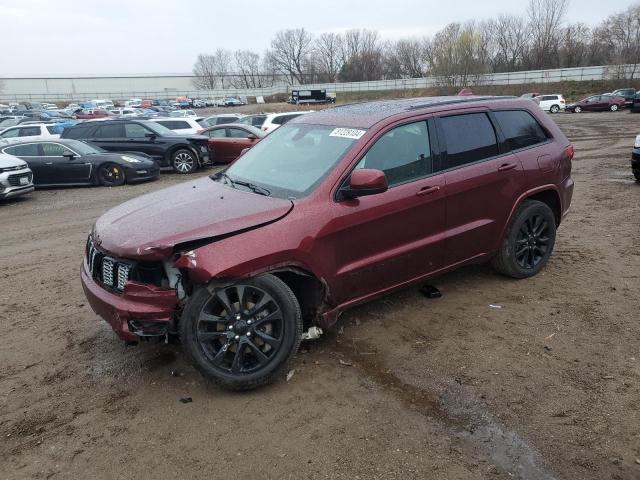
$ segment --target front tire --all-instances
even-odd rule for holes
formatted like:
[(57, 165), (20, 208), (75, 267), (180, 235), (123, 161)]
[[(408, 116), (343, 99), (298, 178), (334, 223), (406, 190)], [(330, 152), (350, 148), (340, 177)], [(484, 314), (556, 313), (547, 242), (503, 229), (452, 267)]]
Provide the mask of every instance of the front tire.
[(194, 172), (197, 168), (198, 163), (196, 155), (192, 151), (185, 149), (177, 149), (171, 156), (171, 165), (175, 172), (182, 174), (189, 174)]
[(97, 179), (100, 185), (105, 186), (111, 187), (120, 186), (124, 184), (126, 180), (124, 169), (118, 165), (114, 164), (106, 164), (100, 166), (97, 173)]
[(498, 272), (511, 277), (520, 279), (530, 277), (537, 274), (546, 264), (553, 250), (556, 236), (556, 228), (555, 217), (548, 205), (542, 202), (533, 200), (525, 200), (520, 206), (511, 223), (503, 240), (499, 253), (492, 259), (492, 265)]
[(613, 103), (610, 107), (610, 111), (613, 112), (619, 111), (617, 110), (619, 109), (618, 105), (614, 104)]
[(580, 106), (576, 106), (573, 111), (575, 112), (573, 113), (580, 113), (582, 112), (582, 108)]
[(190, 298), (182, 316), (180, 330), (183, 348), (191, 362), (204, 376), (222, 387), (237, 390), (249, 390), (269, 383), (286, 369), (288, 362), (298, 349), (302, 334), (302, 317), (299, 303), (290, 288), (278, 278), (268, 273), (254, 278), (241, 280), (234, 284), (220, 287), (201, 287)]

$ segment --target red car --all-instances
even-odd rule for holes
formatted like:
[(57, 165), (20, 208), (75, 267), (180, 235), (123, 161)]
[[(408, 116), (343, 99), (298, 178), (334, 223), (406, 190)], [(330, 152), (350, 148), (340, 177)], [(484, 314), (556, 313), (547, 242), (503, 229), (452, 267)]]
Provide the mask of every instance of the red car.
[(565, 112), (581, 113), (583, 111), (610, 111), (614, 112), (617, 111), (625, 106), (625, 98), (617, 96), (602, 94), (604, 95), (595, 95), (584, 99), (566, 106)]
[(96, 109), (87, 109), (74, 114), (75, 119), (90, 119), (105, 118), (113, 116), (111, 113), (106, 110)]
[(203, 135), (208, 137), (209, 155), (213, 162), (218, 163), (231, 163), (241, 155), (244, 150), (252, 147), (263, 138), (267, 134), (259, 129), (249, 125), (239, 124), (223, 124), (198, 131), (198, 134)]
[(491, 262), (498, 272), (520, 279), (537, 274), (549, 260), (556, 238), (556, 230), (569, 208), (573, 190), (571, 171), (573, 148), (556, 124), (530, 99), (462, 96), (403, 99), (341, 106), (296, 118), (267, 136), (223, 172), (144, 195), (114, 208), (98, 219), (88, 239), (80, 278), (92, 309), (109, 322), (119, 337), (131, 343), (153, 336), (179, 335), (185, 354), (205, 376), (228, 388), (247, 389), (262, 385), (281, 374), (303, 338), (315, 338), (348, 308), (471, 263)]

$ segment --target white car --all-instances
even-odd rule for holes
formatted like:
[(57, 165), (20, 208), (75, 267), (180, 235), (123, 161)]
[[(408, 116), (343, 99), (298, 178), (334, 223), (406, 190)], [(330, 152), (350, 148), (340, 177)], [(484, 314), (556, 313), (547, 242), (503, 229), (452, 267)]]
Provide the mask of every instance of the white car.
[(236, 123), (240, 119), (244, 117), (244, 115), (239, 113), (228, 113), (226, 114), (218, 114), (210, 116), (205, 118), (203, 122), (208, 126), (214, 126), (222, 124)]
[(176, 110), (169, 113), (170, 117), (182, 118), (189, 117), (197, 117), (198, 115), (192, 110)]
[(4, 199), (14, 197), (34, 191), (33, 176), (32, 172), (25, 161), (11, 155), (0, 153), (0, 199)]
[(117, 115), (126, 117), (137, 116), (138, 112), (134, 109), (130, 108), (112, 108), (114, 109), (109, 109), (109, 112), (115, 115)]
[(308, 113), (312, 113), (313, 111), (298, 111), (294, 112), (275, 113), (267, 115), (266, 119), (262, 125), (261, 129), (265, 132), (269, 133), (281, 126), (285, 124), (292, 119)]
[(150, 120), (163, 126), (179, 134), (184, 134), (189, 135), (196, 134), (205, 127), (198, 122), (204, 120), (200, 117), (186, 117), (184, 118), (154, 118)]
[(549, 95), (540, 95), (534, 98), (534, 100), (537, 100), (541, 109), (548, 112), (553, 113), (557, 113), (562, 110), (565, 110), (566, 106), (566, 102), (562, 95), (558, 94), (551, 94)]
[(22, 138), (27, 137), (34, 139), (43, 139), (60, 138), (61, 126), (54, 124), (48, 124), (43, 123), (39, 124), (22, 124), (6, 128), (0, 132), (0, 139)]

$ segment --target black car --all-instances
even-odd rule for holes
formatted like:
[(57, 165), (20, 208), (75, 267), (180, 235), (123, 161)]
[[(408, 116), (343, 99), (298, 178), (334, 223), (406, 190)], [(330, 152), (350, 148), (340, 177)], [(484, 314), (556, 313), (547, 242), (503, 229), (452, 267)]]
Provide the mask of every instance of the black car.
[(623, 89), (618, 89), (610, 93), (610, 95), (624, 97), (625, 99), (625, 106), (631, 107), (634, 102), (634, 99), (636, 95), (636, 90), (633, 88), (621, 88)]
[(147, 154), (161, 166), (170, 166), (178, 173), (185, 174), (193, 172), (199, 167), (210, 163), (208, 148), (207, 137), (199, 135), (180, 135), (156, 123), (138, 119), (122, 118), (124, 119), (96, 120), (83, 122), (65, 129), (60, 137), (67, 139), (75, 139), (87, 141), (111, 152), (141, 152)]
[(632, 172), (636, 180), (636, 181), (640, 182), (640, 134), (636, 138), (633, 151), (632, 150), (632, 155), (631, 162)]
[(146, 155), (133, 152), (111, 153), (84, 142), (76, 140), (60, 139), (26, 140), (0, 144), (0, 152), (15, 156), (27, 162), (34, 175), (33, 181), (36, 186), (51, 186), (92, 185), (119, 186), (125, 183), (133, 183), (157, 179), (160, 172), (159, 165)]

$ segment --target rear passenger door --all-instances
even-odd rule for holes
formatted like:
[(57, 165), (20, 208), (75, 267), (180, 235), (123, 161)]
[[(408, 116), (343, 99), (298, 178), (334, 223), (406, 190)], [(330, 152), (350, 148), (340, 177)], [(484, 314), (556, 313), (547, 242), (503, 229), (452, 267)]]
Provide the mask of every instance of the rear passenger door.
[(110, 152), (116, 152), (126, 150), (124, 142), (124, 131), (123, 124), (119, 122), (120, 123), (102, 124), (96, 127), (89, 135), (88, 141), (89, 141)]
[(448, 115), (437, 118), (440, 146), (444, 151), (446, 173), (445, 178), (447, 189), (447, 211), (446, 236), (447, 264), (452, 265), (472, 259), (495, 250), (514, 202), (522, 188), (522, 167), (518, 158), (511, 153), (505, 151), (500, 132), (495, 128), (488, 112), (478, 112)]

